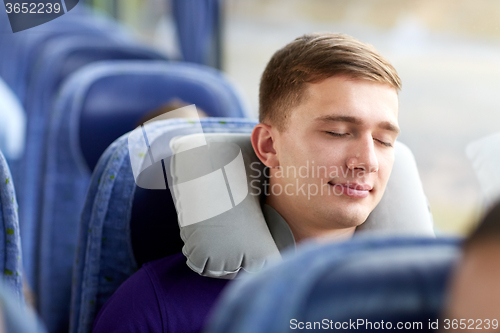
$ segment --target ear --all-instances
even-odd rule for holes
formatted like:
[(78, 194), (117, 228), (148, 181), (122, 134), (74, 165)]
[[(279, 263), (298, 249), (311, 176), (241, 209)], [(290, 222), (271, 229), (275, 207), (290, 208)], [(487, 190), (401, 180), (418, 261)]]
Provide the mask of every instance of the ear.
[(253, 130), (251, 136), (251, 142), (254, 150), (257, 156), (265, 166), (272, 168), (278, 167), (280, 165), (275, 148), (276, 140), (275, 129), (271, 126), (259, 122)]

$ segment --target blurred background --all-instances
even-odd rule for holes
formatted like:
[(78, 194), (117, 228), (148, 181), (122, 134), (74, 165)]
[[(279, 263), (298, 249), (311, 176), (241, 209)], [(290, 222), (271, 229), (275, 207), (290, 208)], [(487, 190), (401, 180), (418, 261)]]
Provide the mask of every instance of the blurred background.
[[(464, 234), (472, 227), (482, 210), (481, 193), (470, 162), (465, 155), (465, 147), (470, 142), (498, 131), (500, 126), (500, 1), (496, 0), (254, 0), (226, 0), (222, 9), (221, 39), (222, 53), (220, 67), (243, 88), (256, 116), (258, 111), (258, 86), (261, 74), (268, 60), (276, 50), (304, 33), (321, 31), (344, 32), (375, 46), (397, 69), (403, 82), (403, 89), (400, 94), (400, 125), (402, 129), (400, 139), (414, 151), (426, 194), (429, 199), (437, 228), (442, 232)], [(159, 47), (174, 59), (180, 54), (168, 3), (162, 0), (94, 0), (94, 5), (130, 26), (142, 39)]]

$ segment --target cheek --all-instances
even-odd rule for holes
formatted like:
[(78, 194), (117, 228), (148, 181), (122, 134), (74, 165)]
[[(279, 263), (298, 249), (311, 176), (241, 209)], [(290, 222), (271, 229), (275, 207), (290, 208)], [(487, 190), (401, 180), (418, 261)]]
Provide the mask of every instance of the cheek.
[(280, 163), (280, 165), (285, 166), (296, 166), (300, 165), (300, 161), (303, 156), (303, 154), (299, 151), (295, 145), (287, 145), (283, 147), (282, 147), (281, 151), (280, 151), (278, 156)]
[(309, 144), (303, 140), (299, 138), (288, 137), (283, 143), (280, 147), (279, 156), (280, 163), (285, 166), (287, 165), (292, 166), (299, 166), (306, 165), (308, 160), (310, 165), (313, 160), (316, 161), (314, 148), (307, 145)]
[(388, 180), (392, 171), (392, 170), (394, 163), (394, 154), (384, 154), (379, 157), (379, 179), (385, 182), (386, 184)]
[(339, 145), (317, 143), (311, 147), (311, 154), (313, 154), (316, 162), (320, 165), (325, 166), (335, 166), (339, 167), (345, 165), (349, 155), (349, 148), (345, 146)]

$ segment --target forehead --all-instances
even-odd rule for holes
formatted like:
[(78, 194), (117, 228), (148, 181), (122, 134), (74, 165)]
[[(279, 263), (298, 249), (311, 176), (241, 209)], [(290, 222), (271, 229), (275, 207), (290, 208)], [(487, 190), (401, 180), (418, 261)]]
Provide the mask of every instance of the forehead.
[(398, 97), (396, 89), (389, 85), (362, 79), (355, 79), (344, 76), (335, 76), (316, 83), (307, 83), (303, 102), (292, 113), (292, 119), (295, 118), (301, 122), (307, 121), (310, 122), (322, 118), (328, 118), (328, 116), (339, 116), (354, 117), (361, 120), (366, 123), (390, 122), (397, 126), (398, 108)]

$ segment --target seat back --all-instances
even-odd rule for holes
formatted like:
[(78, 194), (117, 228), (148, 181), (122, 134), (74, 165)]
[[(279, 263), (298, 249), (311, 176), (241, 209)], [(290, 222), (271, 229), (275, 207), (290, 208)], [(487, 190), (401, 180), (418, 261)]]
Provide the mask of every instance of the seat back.
[[(37, 63), (37, 59), (42, 55), (49, 44), (55, 40), (62, 38), (84, 36), (103, 39), (107, 39), (112, 43), (124, 42), (130, 40), (130, 37), (123, 31), (119, 25), (115, 24), (104, 18), (91, 16), (86, 13), (86, 11), (79, 6), (78, 10), (73, 10), (66, 15), (55, 20), (28, 30), (19, 32), (15, 34), (7, 33), (8, 39), (6, 48), (2, 48), (0, 63), (0, 74), (6, 81), (16, 95), (26, 111), (27, 103), (26, 98), (29, 82), (32, 82)], [(18, 189), (19, 202), (23, 203), (24, 183), (24, 178), (14, 175)], [(22, 160), (20, 160), (16, 168), (11, 168), (17, 172), (22, 173)], [(37, 65), (43, 68), (43, 63)], [(39, 100), (35, 100), (36, 105)], [(20, 207), (25, 207), (22, 203)], [(50, 44), (49, 51), (44, 52), (50, 52)]]
[(24, 300), (22, 280), (23, 273), (22, 264), (21, 246), (18, 215), (18, 208), (13, 180), (7, 163), (2, 153), (0, 151), (0, 272), (3, 272), (3, 278), (5, 287), (10, 289), (17, 301), (24, 304)]
[(247, 276), (229, 286), (215, 310), (207, 327), (207, 333), (288, 332), (296, 329), (309, 327), (308, 331), (321, 331), (325, 329), (355, 329), (362, 332), (395, 329), (432, 332), (428, 323), (437, 321), (444, 299), (444, 294), (451, 271), (459, 256), (459, 239), (387, 238), (360, 238), (342, 243), (335, 243), (321, 246), (311, 245), (295, 256), (254, 276)]

